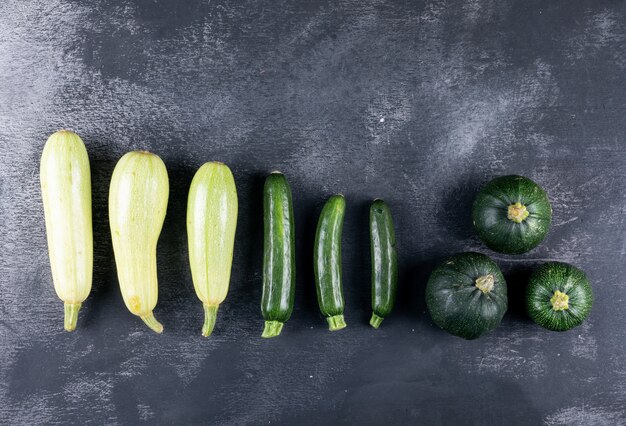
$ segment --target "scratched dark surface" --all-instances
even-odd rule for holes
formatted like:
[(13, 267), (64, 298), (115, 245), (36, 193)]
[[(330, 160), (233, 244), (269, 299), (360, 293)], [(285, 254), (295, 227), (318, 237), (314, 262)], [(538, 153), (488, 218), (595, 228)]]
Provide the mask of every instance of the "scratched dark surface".
[[(135, 1), (2, 0), (0, 10), (0, 424), (102, 424), (482, 424), (626, 425), (626, 232), (626, 5), (615, 1), (361, 1)], [(84, 138), (92, 165), (95, 256), (93, 291), (81, 311), (76, 333), (62, 331), (62, 305), (54, 293), (47, 254), (38, 172), (41, 150), (48, 135), (60, 128), (72, 128)], [(133, 148), (158, 152), (169, 168), (171, 192), (167, 216), (158, 246), (159, 302), (154, 314), (166, 326), (163, 335), (156, 335), (126, 310), (119, 293), (109, 233), (106, 201), (111, 172), (119, 156)], [(240, 211), (231, 287), (212, 338), (201, 338), (202, 308), (194, 293), (187, 260), (185, 217), (187, 190), (195, 170), (208, 159), (229, 163), (238, 184)], [(488, 336), (469, 343), (435, 328), (425, 310), (424, 287), (429, 273), (446, 255), (471, 249), (491, 255), (503, 269), (509, 285), (510, 307), (501, 326)], [(487, 250), (472, 232), (469, 209), (478, 187), (493, 177), (513, 173), (525, 175), (543, 185), (553, 202), (554, 224), (544, 244), (524, 256), (501, 256)], [(265, 174), (282, 169), (293, 186), (297, 231), (298, 276), (295, 311), (279, 339), (261, 340), (262, 185)], [(547, 260), (569, 261), (589, 273), (597, 300), (585, 325), (560, 335), (538, 328), (523, 313), (523, 292), (530, 270)], [(347, 329), (331, 334), (318, 311), (312, 276), (312, 246), (317, 216), (326, 197), (338, 191), (346, 194), (347, 208), (343, 245)], [(367, 324), (370, 315), (368, 205), (377, 196), (390, 202), (396, 222), (400, 264), (400, 291), (396, 309), (377, 332)]]

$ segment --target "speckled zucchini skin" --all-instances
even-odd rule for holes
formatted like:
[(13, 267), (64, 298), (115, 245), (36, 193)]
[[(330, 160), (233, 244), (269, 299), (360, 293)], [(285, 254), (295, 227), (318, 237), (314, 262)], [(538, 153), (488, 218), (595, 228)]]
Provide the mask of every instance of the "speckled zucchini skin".
[(290, 318), (294, 305), (295, 283), (295, 235), (291, 188), (285, 176), (278, 172), (274, 172), (266, 178), (264, 189), (264, 256), (263, 279), (263, 292), (261, 306), (262, 314), (266, 324), (262, 337), (274, 337), (279, 335), (284, 323)]
[(395, 234), (391, 212), (388, 206), (383, 200), (377, 199), (372, 204), (370, 208), (370, 231), (372, 274), (372, 316), (370, 323), (374, 328), (378, 328), (383, 319), (389, 315), (394, 305), (397, 290), (398, 272)]
[(331, 331), (335, 331), (347, 327), (343, 316), (344, 310), (344, 300), (342, 286), (342, 270), (341, 247), (342, 232), (345, 209), (345, 201), (343, 195), (333, 195), (326, 203), (320, 215), (317, 228), (314, 250), (314, 270), (318, 301), (321, 313), (326, 317)]

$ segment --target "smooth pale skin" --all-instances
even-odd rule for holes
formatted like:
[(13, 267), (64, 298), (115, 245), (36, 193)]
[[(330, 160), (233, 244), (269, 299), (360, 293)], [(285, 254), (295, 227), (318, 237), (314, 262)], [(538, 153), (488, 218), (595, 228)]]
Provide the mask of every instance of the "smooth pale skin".
[(64, 328), (69, 332), (75, 329), (79, 310), (83, 301), (87, 298), (91, 290), (93, 265), (93, 246), (90, 165), (86, 149), (80, 137), (71, 131), (61, 130), (50, 136), (43, 150), (40, 167), (40, 177), (45, 219), (50, 261), (55, 290), (59, 298), (64, 302), (65, 308)]
[(194, 176), (189, 191), (187, 211), (187, 227), (190, 264), (195, 291), (204, 306), (205, 320), (202, 330), (203, 337), (209, 336), (214, 328), (218, 307), (226, 298), (229, 286), (238, 213), (238, 204), (236, 188), (232, 172), (225, 164), (217, 162), (208, 162), (201, 166)]
[(115, 258), (120, 286), (124, 301), (130, 312), (138, 316), (153, 330), (160, 334), (164, 328), (154, 317), (152, 312), (156, 305), (158, 297), (156, 250), (158, 240), (166, 214), (169, 192), (168, 174), (164, 163), (157, 155), (144, 151), (136, 151), (125, 154), (117, 163), (112, 176), (109, 195), (109, 217)]

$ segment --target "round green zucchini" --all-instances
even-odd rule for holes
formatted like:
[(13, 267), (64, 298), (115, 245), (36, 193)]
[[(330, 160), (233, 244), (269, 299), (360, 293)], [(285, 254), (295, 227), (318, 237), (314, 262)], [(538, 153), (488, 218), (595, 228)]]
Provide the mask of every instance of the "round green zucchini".
[(262, 337), (269, 338), (279, 335), (285, 322), (290, 318), (294, 305), (295, 281), (295, 241), (294, 220), (291, 189), (285, 176), (279, 172), (274, 172), (266, 178), (264, 189), (264, 243), (263, 292), (261, 306), (262, 314), (265, 321), (265, 325)]
[(467, 252), (451, 256), (434, 269), (428, 281), (426, 291), (426, 303), (431, 316), (435, 324), (447, 332), (465, 339), (475, 339), (495, 329), (500, 323), (507, 309), (507, 288), (505, 280), (500, 270), (494, 261), (485, 255), (471, 252)]
[(541, 187), (526, 177), (512, 175), (495, 178), (491, 181), (478, 193), (473, 206), (473, 222), (479, 237), (488, 247), (497, 252), (509, 254), (519, 254), (527, 252), (536, 247), (545, 237), (550, 227), (552, 216), (552, 209), (547, 195)]
[(318, 223), (315, 240), (314, 251), (314, 271), (318, 301), (321, 313), (326, 317), (330, 331), (340, 330), (346, 327), (344, 316), (344, 300), (342, 286), (342, 274), (341, 243), (343, 223), (345, 211), (345, 201), (343, 195), (332, 195), (323, 207)]
[(589, 315), (593, 304), (593, 296), (591, 287), (585, 272), (567, 263), (555, 262), (548, 262), (538, 268), (531, 276), (527, 290), (526, 297), (527, 311), (532, 320), (543, 327), (555, 331), (565, 331), (582, 324)]
[(378, 328), (385, 317), (389, 316), (395, 301), (398, 277), (397, 259), (395, 233), (390, 209), (383, 200), (377, 199), (372, 204), (370, 208), (370, 228), (372, 275), (372, 316), (370, 322), (373, 328)]

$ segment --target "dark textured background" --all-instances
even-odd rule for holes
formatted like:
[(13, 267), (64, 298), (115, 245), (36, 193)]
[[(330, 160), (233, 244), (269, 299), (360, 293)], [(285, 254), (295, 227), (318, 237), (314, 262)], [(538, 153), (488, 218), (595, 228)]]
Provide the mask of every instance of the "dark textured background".
[[(626, 424), (626, 297), (626, 3), (593, 1), (360, 1), (154, 1), (2, 0), (0, 10), (0, 423), (315, 424), (489, 424), (605, 425)], [(77, 332), (62, 331), (62, 305), (53, 290), (47, 254), (38, 171), (41, 150), (49, 133), (67, 126), (82, 135), (92, 160), (95, 260), (93, 289), (80, 314)], [(164, 335), (156, 335), (126, 310), (118, 289), (108, 227), (106, 202), (110, 175), (119, 156), (132, 149), (148, 149), (162, 156), (170, 172), (171, 200), (158, 248), (160, 292), (155, 314), (165, 327)], [(240, 213), (231, 287), (212, 338), (201, 339), (202, 308), (194, 293), (187, 260), (185, 216), (187, 190), (195, 170), (208, 159), (229, 163), (239, 186)], [(498, 330), (471, 343), (448, 335), (433, 326), (424, 305), (424, 283), (435, 264), (450, 253), (473, 249), (491, 255), (501, 266), (509, 283), (510, 309)], [(472, 232), (469, 208), (478, 187), (497, 174), (524, 174), (544, 186), (554, 205), (554, 224), (544, 244), (526, 255), (513, 257), (491, 253)], [(280, 339), (262, 340), (260, 311), (262, 243), (261, 191), (265, 174), (280, 168), (292, 182), (296, 214), (298, 263), (296, 308)], [(597, 298), (590, 320), (577, 329), (561, 334), (539, 329), (523, 313), (523, 292), (530, 270), (546, 260), (568, 261), (588, 272)], [(327, 196), (343, 191), (348, 203), (344, 237), (344, 268), (347, 329), (331, 335), (317, 309), (312, 276), (311, 252), (317, 216)], [(377, 332), (366, 324), (370, 315), (368, 205), (375, 196), (387, 199), (395, 215), (400, 261), (400, 293), (396, 309)]]

